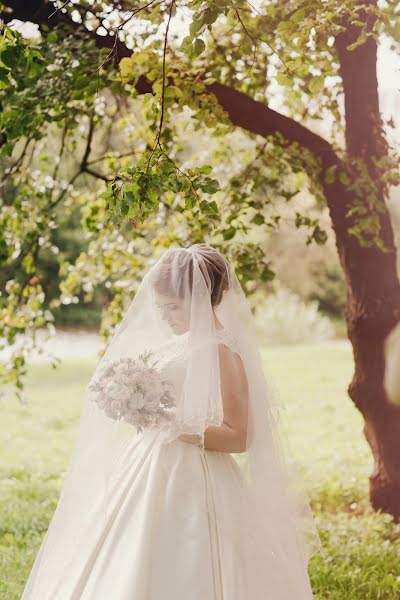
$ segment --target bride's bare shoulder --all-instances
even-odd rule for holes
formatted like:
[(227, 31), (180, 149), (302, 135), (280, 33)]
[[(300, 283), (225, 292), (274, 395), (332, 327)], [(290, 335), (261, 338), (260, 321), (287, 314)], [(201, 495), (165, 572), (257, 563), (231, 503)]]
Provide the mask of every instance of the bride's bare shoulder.
[(225, 396), (230, 396), (234, 398), (238, 396), (242, 398), (247, 397), (248, 384), (246, 371), (236, 338), (227, 330), (222, 331), (217, 333), (219, 342), (218, 347), (219, 360), (221, 377), (221, 385), (224, 391)]

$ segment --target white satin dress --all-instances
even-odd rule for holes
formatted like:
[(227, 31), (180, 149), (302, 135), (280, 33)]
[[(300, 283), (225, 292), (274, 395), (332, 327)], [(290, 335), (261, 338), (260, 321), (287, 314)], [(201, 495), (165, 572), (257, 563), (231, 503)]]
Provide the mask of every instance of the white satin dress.
[[(163, 430), (152, 429), (140, 434), (128, 446), (116, 469), (109, 491), (109, 517), (102, 535), (90, 535), (90, 523), (84, 541), (74, 559), (68, 573), (46, 597), (37, 598), (31, 594), (28, 582), (21, 600), (308, 600), (313, 597), (311, 591), (297, 595), (291, 587), (285, 572), (279, 573), (275, 563), (257, 563), (257, 548), (250, 548), (250, 541), (235, 541), (219, 530), (220, 511), (227, 511), (240, 522), (244, 515), (235, 514), (243, 483), (241, 468), (231, 454), (203, 449), (178, 439), (163, 445)], [(182, 370), (181, 349), (179, 345), (169, 354), (164, 367), (169, 369)], [(234, 349), (234, 341), (227, 332), (221, 331), (221, 342)], [(40, 550), (31, 574), (33, 580), (35, 567), (40, 561)]]

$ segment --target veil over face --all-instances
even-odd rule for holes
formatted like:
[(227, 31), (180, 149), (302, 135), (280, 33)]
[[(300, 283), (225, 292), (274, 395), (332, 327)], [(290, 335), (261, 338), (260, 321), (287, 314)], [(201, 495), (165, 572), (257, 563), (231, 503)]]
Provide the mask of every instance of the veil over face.
[[(232, 382), (233, 389), (244, 389), (239, 380), (245, 372), (247, 387), (247, 438), (245, 451), (232, 454), (232, 466), (240, 482), (234, 497), (229, 497), (219, 481), (213, 481), (213, 505), (207, 509), (209, 518), (218, 527), (219, 535), (240, 554), (249, 583), (248, 589), (260, 581), (266, 561), (276, 561), (277, 569), (286, 576), (285, 586), (293, 590), (292, 597), (304, 598), (300, 592), (307, 587), (307, 562), (321, 545), (303, 482), (280, 434), (271, 394), (265, 378), (251, 310), (232, 266), (218, 251), (206, 244), (196, 244), (186, 248), (170, 248), (148, 271), (92, 375), (83, 404), (75, 447), (56, 510), (42, 545), (29, 585), (36, 594), (33, 598), (43, 598), (40, 590), (49, 589), (49, 579), (53, 578), (55, 593), (61, 576), (67, 578), (72, 558), (85, 544), (85, 532), (89, 522), (97, 524), (99, 539), (114, 508), (109, 491), (115, 486), (130, 448), (147, 436), (155, 436), (165, 449), (165, 477), (171, 468), (170, 453), (183, 434), (198, 434), (199, 446), (190, 445), (190, 451), (205, 455), (211, 451), (204, 447), (205, 433), (208, 427), (222, 425), (224, 421), (224, 403), (221, 382), (226, 373), (221, 371), (220, 348), (224, 341), (223, 330), (233, 342), (223, 366)], [(188, 479), (187, 486), (179, 491), (190, 502), (191, 483)], [(275, 593), (274, 600), (288, 597)]]

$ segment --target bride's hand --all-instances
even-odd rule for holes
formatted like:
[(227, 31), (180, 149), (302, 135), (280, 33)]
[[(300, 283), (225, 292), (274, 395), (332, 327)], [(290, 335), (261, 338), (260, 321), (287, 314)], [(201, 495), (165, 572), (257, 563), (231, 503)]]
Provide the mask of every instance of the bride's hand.
[(179, 439), (185, 442), (200, 446), (201, 444), (201, 439), (200, 435), (196, 434), (181, 434), (178, 439)]

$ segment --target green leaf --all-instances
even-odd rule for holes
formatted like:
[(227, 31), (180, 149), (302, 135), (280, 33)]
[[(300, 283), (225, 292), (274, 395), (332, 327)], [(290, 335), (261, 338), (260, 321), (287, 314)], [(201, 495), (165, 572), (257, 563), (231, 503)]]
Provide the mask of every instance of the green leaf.
[(260, 274), (261, 280), (265, 282), (272, 281), (275, 277), (275, 273), (271, 268), (269, 263), (264, 263), (263, 267)]
[(181, 89), (176, 86), (172, 85), (169, 86), (165, 88), (165, 97), (177, 98), (181, 98), (183, 95), (183, 91), (182, 93)]
[(130, 57), (125, 57), (123, 58), (122, 58), (119, 64), (119, 68), (121, 75), (122, 78), (125, 82), (133, 78), (134, 72), (134, 65)]
[(311, 93), (316, 94), (322, 92), (324, 88), (325, 78), (325, 77), (321, 75), (319, 76), (314, 76), (310, 81), (308, 87)]
[(261, 225), (265, 223), (265, 218), (263, 214), (259, 213), (258, 213), (254, 215), (254, 216), (251, 220), (251, 222), (257, 225)]
[(8, 69), (1, 67), (0, 68), (0, 82), (7, 83), (9, 82), (10, 72)]
[(194, 43), (193, 45), (194, 53), (195, 56), (199, 56), (204, 50), (206, 46), (204, 41), (200, 38), (197, 38)]
[(3, 64), (7, 67), (11, 69), (15, 68), (21, 61), (23, 56), (23, 51), (21, 47), (17, 46), (9, 46), (1, 52), (1, 60)]
[(227, 229), (225, 229), (222, 233), (224, 240), (227, 241), (231, 240), (235, 235), (237, 230), (234, 226), (232, 226)]
[(190, 210), (192, 210), (195, 206), (197, 202), (197, 197), (191, 194), (185, 197), (185, 206)]
[(285, 73), (278, 73), (276, 76), (276, 80), (278, 84), (283, 86), (290, 85), (292, 82), (292, 78), (288, 75)]
[(212, 171), (212, 166), (210, 165), (204, 165), (200, 167), (197, 167), (196, 172), (200, 174), (200, 173), (205, 174), (210, 174)]
[(153, 202), (157, 202), (159, 198), (159, 194), (157, 190), (154, 188), (150, 188), (147, 192), (147, 197)]
[(179, 49), (184, 52), (186, 52), (192, 45), (192, 40), (193, 40), (192, 36), (185, 36), (183, 39)]
[(321, 245), (325, 244), (328, 238), (326, 231), (323, 230), (317, 225), (314, 230), (312, 234), (312, 237), (317, 244)]
[(212, 201), (208, 203), (208, 206), (209, 214), (218, 214), (218, 207), (216, 202), (214, 201), (216, 200), (212, 200)]
[(215, 22), (217, 19), (219, 15), (219, 11), (214, 7), (210, 8), (209, 6), (204, 12), (203, 18), (203, 22), (209, 25)]
[(199, 205), (201, 210), (206, 214), (210, 216), (217, 215), (218, 213), (218, 207), (215, 201), (207, 202), (206, 200), (202, 200)]
[(153, 94), (148, 92), (143, 95), (143, 103), (146, 104), (154, 97)]
[(58, 39), (58, 36), (56, 32), (55, 31), (51, 31), (48, 35), (47, 38), (48, 42), (52, 43), (56, 43)]
[(196, 35), (202, 28), (203, 28), (204, 24), (202, 20), (195, 20), (190, 24), (189, 29), (191, 36), (192, 40)]

